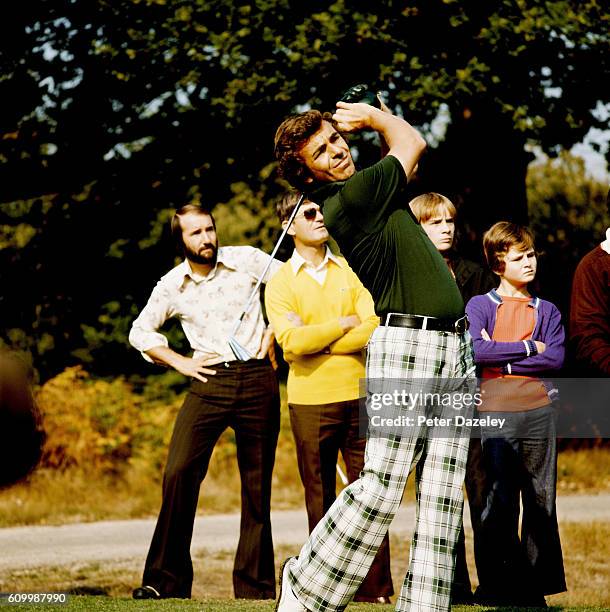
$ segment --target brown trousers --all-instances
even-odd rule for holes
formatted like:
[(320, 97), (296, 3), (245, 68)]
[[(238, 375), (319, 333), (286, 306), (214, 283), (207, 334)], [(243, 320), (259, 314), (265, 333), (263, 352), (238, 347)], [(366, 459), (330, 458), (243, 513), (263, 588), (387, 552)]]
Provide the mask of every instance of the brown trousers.
[[(299, 471), (305, 492), (305, 499), (310, 532), (323, 517), (336, 498), (336, 467), (339, 450), (347, 467), (347, 477), (350, 483), (358, 479), (364, 463), (364, 455), (366, 439), (359, 434), (359, 400), (348, 401), (318, 405), (289, 404), (291, 424), (296, 446)], [(390, 567), (389, 538), (386, 534), (367, 576), (354, 597), (355, 601), (372, 599), (382, 596), (388, 597), (394, 593)]]
[(233, 581), (236, 598), (261, 599), (275, 599), (275, 577), (270, 515), (271, 478), (279, 429), (279, 394), (276, 376), (268, 360), (253, 360), (246, 362), (231, 362), (214, 366), (216, 374), (203, 383), (193, 380), (189, 392), (177, 417), (170, 445), (163, 481), (162, 505), (145, 565), (143, 584), (153, 586), (165, 597), (190, 598), (193, 572), (190, 548), (194, 521), (201, 483), (206, 474), (213, 449), (221, 433), (229, 426), (235, 431), (237, 458), (241, 479), (242, 505), (240, 536), (234, 563)]

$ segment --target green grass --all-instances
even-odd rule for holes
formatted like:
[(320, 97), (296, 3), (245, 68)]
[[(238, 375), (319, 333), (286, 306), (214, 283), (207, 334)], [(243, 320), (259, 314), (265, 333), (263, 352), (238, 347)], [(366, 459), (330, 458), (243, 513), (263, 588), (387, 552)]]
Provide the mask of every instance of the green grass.
[[(104, 612), (140, 611), (171, 612), (179, 611), (232, 612), (247, 612), (251, 611), (270, 612), (274, 611), (275, 603), (270, 601), (234, 600), (207, 600), (201, 601), (187, 600), (135, 601), (130, 599), (89, 596), (71, 596), (66, 604), (54, 606), (50, 609), (66, 612), (77, 612), (94, 610)], [(451, 609), (455, 612), (481, 612), (487, 610), (510, 612), (538, 611), (538, 608), (493, 607), (475, 606), (455, 606)], [(351, 612), (388, 612), (394, 609), (394, 605), (350, 604), (347, 609)], [(595, 607), (567, 607), (553, 606), (548, 609), (554, 611), (579, 611), (600, 612), (609, 608)], [(20, 605), (16, 607), (20, 611), (40, 611), (43, 606), (39, 605)]]

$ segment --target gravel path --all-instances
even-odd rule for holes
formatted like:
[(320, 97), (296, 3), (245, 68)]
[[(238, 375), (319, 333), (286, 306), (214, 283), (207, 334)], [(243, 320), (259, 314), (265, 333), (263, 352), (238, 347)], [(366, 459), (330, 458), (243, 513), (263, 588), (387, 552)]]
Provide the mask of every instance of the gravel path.
[[(154, 520), (107, 521), (51, 526), (19, 527), (0, 529), (0, 572), (4, 569), (10, 569), (81, 564), (103, 561), (113, 561), (145, 557), (154, 527)], [(226, 514), (225, 515), (201, 516), (196, 519), (192, 548), (194, 552), (202, 549), (213, 551), (235, 549), (239, 530), (239, 514)], [(557, 505), (560, 522), (610, 521), (610, 493), (598, 495), (579, 495), (559, 497)], [(272, 517), (274, 543), (285, 545), (301, 545), (307, 536), (306, 516), (303, 510), (273, 512)], [(414, 519), (414, 505), (402, 506), (392, 524), (391, 533), (410, 538)], [(465, 526), (470, 527), (468, 515)]]

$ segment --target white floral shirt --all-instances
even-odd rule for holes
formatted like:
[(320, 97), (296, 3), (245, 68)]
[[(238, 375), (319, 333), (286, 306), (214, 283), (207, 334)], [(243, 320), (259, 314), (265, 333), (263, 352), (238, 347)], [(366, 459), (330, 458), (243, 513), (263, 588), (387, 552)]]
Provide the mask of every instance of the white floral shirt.
[[(161, 278), (155, 287), (146, 305), (134, 322), (129, 335), (129, 342), (140, 352), (147, 361), (152, 361), (144, 352), (159, 346), (168, 346), (167, 338), (157, 330), (171, 317), (178, 317), (196, 358), (203, 357), (208, 365), (236, 359), (227, 343), (236, 322), (246, 304), (254, 286), (269, 261), (269, 256), (260, 250), (249, 246), (219, 247), (216, 265), (206, 277), (194, 274), (186, 259)], [(258, 352), (265, 328), (260, 300), (255, 297), (235, 336), (239, 343), (253, 356)], [(265, 282), (281, 267), (282, 262), (274, 260), (267, 275)]]

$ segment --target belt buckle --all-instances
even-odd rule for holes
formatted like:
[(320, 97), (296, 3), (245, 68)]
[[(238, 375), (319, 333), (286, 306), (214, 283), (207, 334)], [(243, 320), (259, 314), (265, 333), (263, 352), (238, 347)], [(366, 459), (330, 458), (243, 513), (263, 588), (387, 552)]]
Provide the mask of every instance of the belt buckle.
[(465, 315), (454, 322), (454, 328), (456, 334), (464, 334), (469, 328), (469, 321), (467, 315)]

